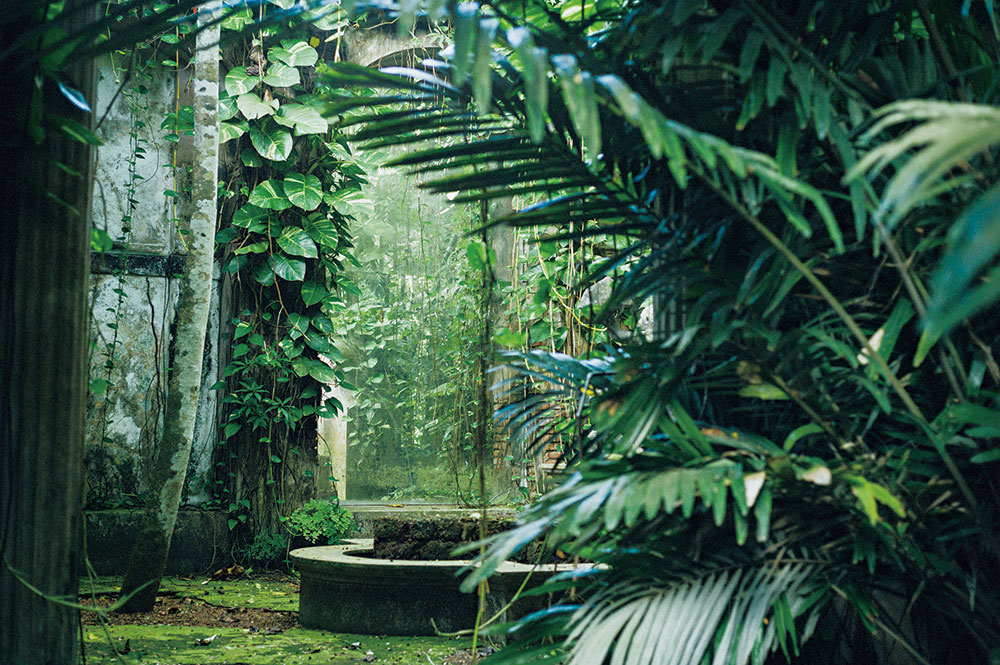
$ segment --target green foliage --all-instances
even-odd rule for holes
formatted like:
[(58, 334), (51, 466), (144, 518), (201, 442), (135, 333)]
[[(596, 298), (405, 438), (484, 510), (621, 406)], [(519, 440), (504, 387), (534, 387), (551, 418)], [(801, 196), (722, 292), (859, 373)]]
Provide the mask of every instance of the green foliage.
[[(248, 531), (276, 530), (279, 518), (315, 492), (315, 419), (335, 415), (341, 408), (335, 399), (322, 400), (324, 388), (345, 378), (337, 366), (342, 354), (333, 343), (331, 315), (342, 306), (346, 287), (345, 263), (353, 261), (350, 217), (335, 207), (341, 198), (359, 190), (366, 180), (341, 135), (329, 131), (312, 71), (321, 55), (308, 41), (308, 26), (298, 19), (285, 30), (267, 29), (227, 52), (220, 103), (221, 130), (232, 169), (221, 207), (221, 226), (217, 238), (224, 271), (235, 283), (233, 315), (229, 320), (230, 359), (216, 388), (225, 391), (216, 483), (219, 504), (237, 506), (230, 524), (246, 523)], [(338, 24), (326, 22), (322, 29), (335, 29)], [(242, 18), (229, 26), (241, 30)]]
[(358, 531), (358, 527), (351, 512), (340, 506), (339, 501), (313, 499), (294, 511), (284, 523), (286, 527), (293, 536), (301, 536), (311, 543), (318, 545), (336, 545), (343, 539)]
[(348, 432), (349, 497), (359, 499), (468, 499), (473, 425), (469, 414), (475, 409), (476, 344), (483, 321), (479, 304), (483, 270), (468, 264), (463, 233), (475, 223), (470, 206), (453, 204), (445, 198), (421, 193), (403, 173), (379, 169), (362, 196), (338, 204), (358, 219), (354, 227), (358, 267), (346, 269), (358, 291), (332, 317), (347, 384), (354, 389)]
[(255, 534), (253, 541), (245, 551), (246, 558), (255, 563), (265, 565), (271, 565), (284, 559), (288, 544), (287, 538), (282, 534), (270, 530)]
[[(515, 400), (498, 415), (510, 433), (536, 449), (557, 440), (577, 457), (564, 483), (525, 512), (516, 529), (496, 537), (464, 584), (471, 589), (510, 555), (542, 535), (549, 547), (605, 565), (585, 575), (554, 578), (537, 592), (574, 590), (560, 605), (505, 628), (512, 640), (497, 662), (638, 663), (735, 663), (876, 661), (894, 650), (923, 663), (985, 662), (999, 646), (995, 483), (990, 470), (1000, 433), (995, 224), (997, 27), (992, 3), (966, 3), (964, 10), (935, 3), (706, 3), (672, 0), (660, 3), (464, 3), (454, 11), (454, 48), (430, 71), (334, 66), (325, 74), (330, 84), (378, 87), (381, 95), (369, 101), (331, 94), (330, 109), (347, 114), (366, 148), (413, 143), (429, 135), (463, 134), (463, 144), (418, 150), (395, 161), (430, 177), (421, 185), (460, 201), (490, 201), (515, 194), (528, 199), (504, 221), (568, 248), (602, 236), (607, 244), (581, 259), (576, 286), (612, 282), (600, 321), (611, 331), (623, 305), (652, 304), (657, 315), (650, 339), (613, 337), (600, 358), (537, 350), (511, 355), (513, 378), (500, 388)], [(497, 332), (513, 344), (528, 340), (524, 325)]]

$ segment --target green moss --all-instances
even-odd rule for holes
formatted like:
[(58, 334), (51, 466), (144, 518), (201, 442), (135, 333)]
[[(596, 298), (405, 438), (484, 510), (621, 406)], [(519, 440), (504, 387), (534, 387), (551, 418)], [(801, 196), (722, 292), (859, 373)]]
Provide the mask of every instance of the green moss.
[[(237, 628), (120, 625), (109, 627), (112, 642), (121, 650), (128, 641), (130, 652), (122, 657), (125, 663), (182, 665), (225, 663), (251, 663), (255, 665), (361, 665), (368, 650), (373, 652), (376, 663), (405, 665), (429, 662), (440, 663), (445, 656), (469, 647), (469, 639), (437, 637), (380, 637), (331, 633), (326, 631), (297, 628), (275, 635), (253, 633)], [(296, 585), (286, 582), (243, 580), (220, 582), (168, 577), (163, 580), (160, 592), (198, 599), (211, 604), (229, 607), (248, 607), (289, 611), (298, 611), (298, 593)], [(84, 626), (87, 665), (117, 665), (122, 662), (114, 656), (103, 629), (97, 626)], [(95, 580), (94, 593), (117, 593), (120, 577), (100, 577)], [(85, 579), (81, 582), (82, 601), (87, 602), (91, 583)], [(195, 645), (196, 641), (214, 635), (218, 635), (209, 645)]]
[[(207, 581), (203, 579), (192, 579), (176, 577), (164, 577), (158, 593), (175, 595), (181, 598), (189, 597), (198, 599), (212, 605), (228, 607), (243, 607), (287, 611), (298, 611), (298, 587), (290, 582), (243, 580), (227, 581)], [(121, 577), (97, 577), (93, 589), (94, 594), (108, 594), (117, 593), (120, 587)], [(91, 592), (91, 585), (88, 579), (83, 579), (80, 586), (81, 596), (86, 603)]]
[[(145, 664), (178, 664), (251, 663), (258, 665), (362, 665), (367, 651), (373, 651), (375, 663), (409, 665), (429, 662), (440, 663), (445, 656), (469, 646), (469, 639), (437, 637), (380, 637), (331, 633), (317, 630), (293, 629), (277, 635), (252, 634), (236, 628), (223, 629), (192, 627), (122, 625), (109, 628), (112, 641), (120, 650), (128, 640), (130, 651), (123, 660)], [(112, 665), (120, 662), (111, 652), (107, 637), (99, 627), (87, 626), (84, 632), (87, 662), (91, 665)], [(196, 641), (214, 635), (218, 636), (208, 645), (195, 645)]]

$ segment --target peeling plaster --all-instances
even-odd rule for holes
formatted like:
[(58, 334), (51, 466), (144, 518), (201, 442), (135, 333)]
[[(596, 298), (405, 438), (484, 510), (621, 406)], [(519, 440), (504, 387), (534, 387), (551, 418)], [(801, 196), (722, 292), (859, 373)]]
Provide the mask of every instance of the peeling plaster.
[[(93, 274), (90, 279), (91, 327), (90, 377), (110, 380), (106, 394), (88, 400), (87, 443), (88, 500), (93, 506), (110, 507), (132, 502), (148, 491), (149, 474), (162, 433), (162, 412), (167, 382), (166, 360), (181, 282), (170, 277)], [(96, 107), (108, 112), (99, 132), (105, 143), (98, 150), (93, 214), (95, 226), (106, 229), (116, 241), (122, 234), (122, 217), (132, 217), (126, 252), (168, 256), (184, 249), (172, 224), (165, 190), (183, 191), (183, 183), (176, 183), (171, 169), (162, 166), (170, 161), (170, 143), (161, 138), (160, 122), (175, 106), (174, 81), (170, 72), (155, 71), (152, 79), (139, 81), (147, 88), (138, 117), (146, 126), (138, 130), (146, 156), (137, 160), (133, 211), (128, 209), (130, 139), (133, 108), (124, 95), (117, 95), (120, 81), (112, 71), (110, 58), (100, 59)], [(211, 319), (202, 372), (202, 394), (198, 408), (198, 423), (185, 492), (185, 505), (205, 503), (210, 498), (217, 395), (204, 390), (218, 379), (218, 281), (211, 294)], [(107, 324), (116, 324), (118, 337), (113, 369), (109, 377), (105, 368), (107, 344), (113, 340), (114, 332)], [(196, 214), (214, 217), (214, 200), (208, 204), (201, 201)], [(120, 316), (116, 319), (120, 288), (123, 294)], [(186, 169), (178, 164), (178, 180)], [(218, 83), (205, 83), (217, 92)], [(184, 200), (177, 200), (179, 212)]]

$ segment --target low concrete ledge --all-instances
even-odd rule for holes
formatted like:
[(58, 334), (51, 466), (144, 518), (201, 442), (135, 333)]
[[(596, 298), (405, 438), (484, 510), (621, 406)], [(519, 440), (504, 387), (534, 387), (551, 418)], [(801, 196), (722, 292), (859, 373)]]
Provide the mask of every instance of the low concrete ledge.
[[(379, 635), (433, 635), (435, 625), (442, 633), (473, 628), (478, 605), (476, 593), (461, 593), (459, 571), (470, 562), (461, 560), (441, 561), (415, 561), (376, 559), (372, 557), (372, 540), (358, 539), (343, 545), (295, 549), (290, 554), (290, 559), (301, 574), (299, 620), (303, 626), (340, 632)], [(487, 619), (507, 604), (530, 573), (529, 585), (541, 584), (554, 570), (571, 569), (565, 564), (535, 569), (530, 565), (507, 562), (490, 578), (486, 610)], [(543, 600), (533, 597), (518, 600), (511, 609), (508, 619), (539, 609)]]
[[(179, 575), (202, 573), (229, 565), (231, 560), (227, 515), (224, 511), (180, 510), (178, 515), (166, 566), (166, 574)], [(140, 510), (118, 510), (86, 511), (87, 547), (88, 557), (98, 575), (123, 575), (127, 569), (142, 514)]]

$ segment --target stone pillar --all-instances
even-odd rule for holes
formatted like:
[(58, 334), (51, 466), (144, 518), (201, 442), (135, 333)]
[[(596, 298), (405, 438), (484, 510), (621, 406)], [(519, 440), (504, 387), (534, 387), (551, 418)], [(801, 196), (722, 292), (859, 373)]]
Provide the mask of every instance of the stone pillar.
[[(334, 495), (343, 502), (347, 497), (347, 441), (348, 413), (356, 404), (354, 393), (336, 385), (330, 385), (324, 392), (324, 404), (331, 396), (342, 404), (342, 410), (335, 418), (319, 418), (317, 426), (318, 440), (318, 453), (320, 472), (327, 471), (326, 475), (321, 475), (317, 484), (321, 493)], [(332, 481), (328, 477), (336, 479)]]

